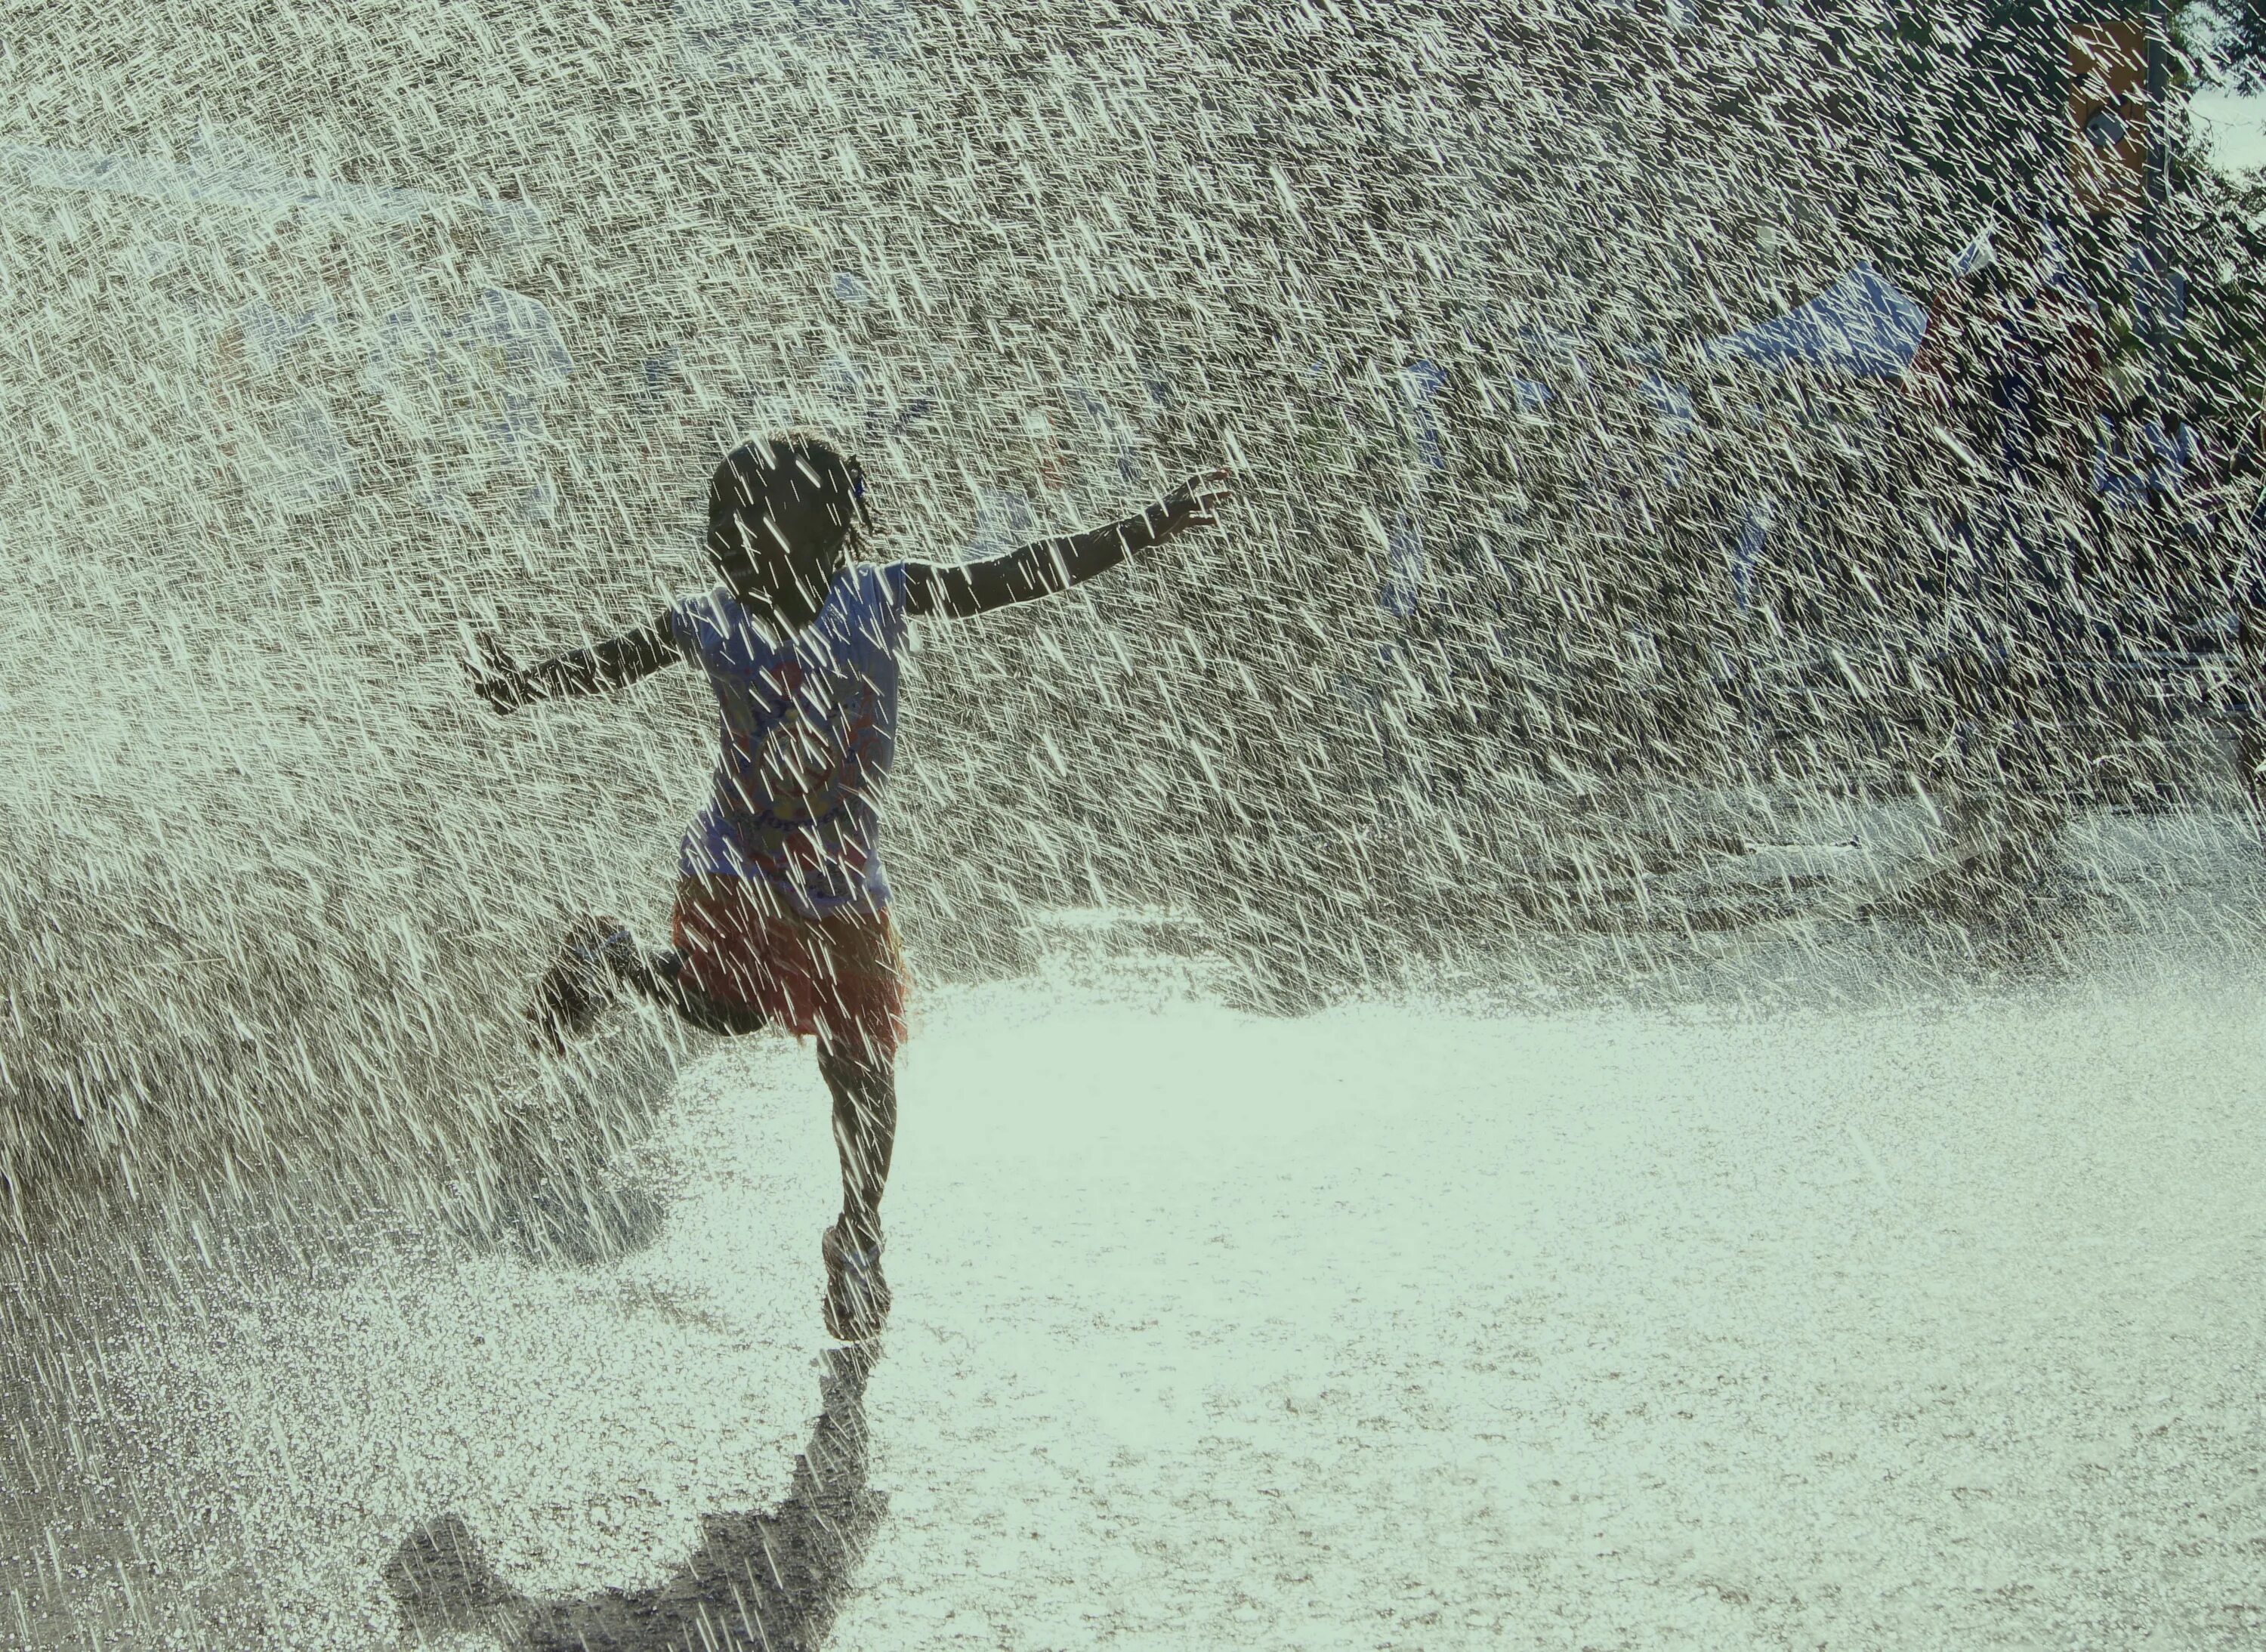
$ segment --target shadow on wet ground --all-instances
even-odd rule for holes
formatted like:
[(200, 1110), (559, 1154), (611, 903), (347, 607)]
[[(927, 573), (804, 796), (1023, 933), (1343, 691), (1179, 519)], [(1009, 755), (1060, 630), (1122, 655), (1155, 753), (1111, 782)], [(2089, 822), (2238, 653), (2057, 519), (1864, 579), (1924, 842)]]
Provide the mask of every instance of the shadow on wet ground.
[(675, 1575), (656, 1588), (554, 1600), (535, 1600), (513, 1590), (493, 1571), (476, 1535), (456, 1513), (444, 1514), (407, 1537), (384, 1569), (384, 1580), (413, 1630), (484, 1630), (508, 1646), (541, 1652), (637, 1652), (691, 1647), (748, 1647), (778, 1652), (822, 1646), (856, 1568), (887, 1509), (887, 1496), (867, 1488), (868, 1438), (864, 1411), (865, 1383), (881, 1351), (879, 1342), (827, 1349), (821, 1384), (822, 1413), (796, 1465), (787, 1496), (770, 1512), (729, 1512), (703, 1517), (701, 1542)]

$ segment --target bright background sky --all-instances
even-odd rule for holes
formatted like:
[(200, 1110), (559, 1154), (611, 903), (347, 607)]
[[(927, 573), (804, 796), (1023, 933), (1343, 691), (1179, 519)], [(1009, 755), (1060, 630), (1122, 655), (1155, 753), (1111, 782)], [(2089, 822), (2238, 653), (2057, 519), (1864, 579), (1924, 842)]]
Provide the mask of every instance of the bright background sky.
[(2212, 153), (2220, 165), (2231, 172), (2251, 173), (2266, 165), (2266, 97), (2241, 94), (2217, 88), (2200, 88), (2190, 96), (2190, 113), (2197, 126), (2208, 133)]

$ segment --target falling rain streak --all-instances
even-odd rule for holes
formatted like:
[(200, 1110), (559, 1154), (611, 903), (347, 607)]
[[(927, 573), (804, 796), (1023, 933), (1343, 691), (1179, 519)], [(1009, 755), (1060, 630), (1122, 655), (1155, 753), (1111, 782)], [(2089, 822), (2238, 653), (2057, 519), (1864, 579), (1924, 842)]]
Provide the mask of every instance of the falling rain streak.
[[(2256, 1385), (2258, 916), (2266, 198), (2182, 111), (2251, 91), (2266, 41), (2252, 5), (2149, 8), (1596, 0), (1488, 9), (1369, 0), (938, 6), (898, 0), (405, 0), (390, 7), (145, 3), (17, 9), (0, 46), (0, 1643), (36, 1647), (1980, 1645), (2256, 1634)], [(885, 842), (914, 1005), (892, 1210), (890, 1340), (823, 1347), (818, 1299), (836, 1140), (807, 1053), (627, 1009), (560, 1057), (531, 1055), (523, 1009), (574, 917), (610, 912), (657, 943), (716, 756), (715, 703), (698, 668), (498, 720), (465, 687), (485, 636), (527, 662), (618, 637), (714, 581), (701, 534), (711, 470), (738, 442), (811, 429), (860, 460), (874, 562), (973, 563), (1128, 516), (1217, 464), (1233, 477), (1219, 520), (1047, 601), (910, 633)]]

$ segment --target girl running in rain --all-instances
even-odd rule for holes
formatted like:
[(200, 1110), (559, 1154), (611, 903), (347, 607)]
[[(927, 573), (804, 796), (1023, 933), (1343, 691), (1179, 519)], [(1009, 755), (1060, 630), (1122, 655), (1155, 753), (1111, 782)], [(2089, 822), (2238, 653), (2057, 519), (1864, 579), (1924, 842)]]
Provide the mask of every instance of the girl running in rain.
[(590, 918), (574, 925), (528, 1012), (545, 1048), (588, 1032), (624, 988), (670, 1008), (700, 1029), (733, 1035), (771, 1026), (815, 1038), (819, 1068), (830, 1093), (844, 1193), (842, 1215), (822, 1235), (827, 1329), (845, 1342), (878, 1335), (888, 1310), (879, 1214), (895, 1129), (894, 1055), (904, 1034), (905, 976), (880, 853), (881, 802), (895, 747), (899, 654), (911, 619), (965, 618), (1064, 590), (1189, 529), (1212, 525), (1227, 493), (1224, 471), (1190, 479), (1139, 515), (971, 564), (851, 562), (870, 523), (861, 467), (819, 437), (797, 431), (745, 444), (728, 453), (711, 479), (706, 551), (723, 581), (624, 635), (522, 669), (491, 636), (479, 639), (483, 661), (469, 668), (473, 690), (500, 714), (537, 700), (618, 690), (680, 659), (704, 669), (720, 705), (721, 750), (710, 801), (683, 837), (670, 948), (649, 954), (618, 921)]

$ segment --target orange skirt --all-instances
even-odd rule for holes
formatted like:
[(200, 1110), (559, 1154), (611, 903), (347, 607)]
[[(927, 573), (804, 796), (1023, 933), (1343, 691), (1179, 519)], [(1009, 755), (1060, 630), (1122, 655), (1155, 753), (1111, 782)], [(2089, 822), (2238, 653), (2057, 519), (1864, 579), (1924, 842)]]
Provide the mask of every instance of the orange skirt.
[(677, 979), (713, 1000), (761, 1014), (771, 1025), (883, 1061), (891, 1057), (906, 1037), (905, 1008), (907, 977), (899, 940), (887, 910), (843, 912), (813, 919), (780, 913), (763, 886), (738, 877), (682, 879), (671, 921), (674, 944), (685, 961)]

